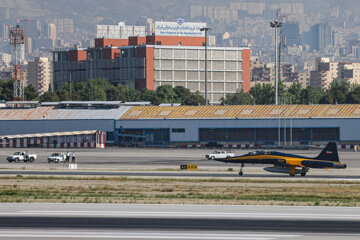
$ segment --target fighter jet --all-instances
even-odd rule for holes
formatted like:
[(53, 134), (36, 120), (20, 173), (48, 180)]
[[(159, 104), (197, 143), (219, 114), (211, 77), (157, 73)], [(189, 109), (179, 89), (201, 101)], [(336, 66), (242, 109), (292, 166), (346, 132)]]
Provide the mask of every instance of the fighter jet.
[(295, 176), (295, 174), (300, 174), (304, 177), (310, 168), (331, 169), (331, 168), (338, 169), (342, 169), (346, 168), (346, 164), (339, 162), (339, 159), (337, 150), (337, 146), (335, 142), (329, 142), (327, 145), (317, 157), (313, 158), (298, 155), (290, 154), (274, 151), (254, 151), (244, 155), (226, 158), (218, 159), (214, 160), (229, 163), (241, 163), (241, 168), (239, 174), (241, 177), (243, 174), (243, 167), (247, 164), (270, 164), (274, 166), (270, 167), (266, 167), (263, 169), (270, 172), (279, 173), (283, 173), (290, 174), (290, 176)]

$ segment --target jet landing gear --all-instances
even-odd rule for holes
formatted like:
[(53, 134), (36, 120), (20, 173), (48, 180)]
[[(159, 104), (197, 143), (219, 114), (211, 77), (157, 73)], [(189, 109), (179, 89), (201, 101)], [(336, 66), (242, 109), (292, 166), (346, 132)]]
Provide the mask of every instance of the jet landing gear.
[(244, 166), (244, 163), (241, 163), (241, 167), (239, 172), (239, 176), (243, 176), (243, 170), (242, 170)]
[(307, 168), (302, 168), (301, 175), (302, 176), (306, 176), (306, 172), (307, 173), (309, 169)]
[(296, 175), (294, 174), (299, 174), (300, 172), (300, 175), (304, 177), (305, 176), (306, 176), (307, 171), (308, 173), (309, 168), (305, 167), (304, 167), (300, 170), (302, 171), (296, 170), (296, 166), (291, 166), (290, 171), (290, 176), (293, 177)]
[(290, 171), (290, 176), (293, 177), (295, 176), (296, 168), (296, 166), (291, 166)]

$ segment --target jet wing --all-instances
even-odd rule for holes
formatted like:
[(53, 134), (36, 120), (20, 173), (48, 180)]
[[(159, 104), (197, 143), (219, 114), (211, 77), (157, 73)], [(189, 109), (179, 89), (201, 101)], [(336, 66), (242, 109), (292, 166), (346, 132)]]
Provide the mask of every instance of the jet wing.
[(215, 161), (219, 161), (229, 163), (235, 163), (254, 164), (286, 164), (286, 159), (282, 158), (278, 158), (270, 157), (272, 158), (266, 157), (243, 157), (239, 156), (241, 157), (232, 157), (228, 158), (218, 159)]

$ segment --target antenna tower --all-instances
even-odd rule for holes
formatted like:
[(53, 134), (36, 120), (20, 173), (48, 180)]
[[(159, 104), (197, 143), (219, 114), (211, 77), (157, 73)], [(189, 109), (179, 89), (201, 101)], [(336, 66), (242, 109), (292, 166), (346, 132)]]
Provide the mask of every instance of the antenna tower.
[(13, 76), (14, 82), (14, 94), (13, 92), (14, 101), (24, 101), (24, 68), (22, 60), (18, 56), (18, 52), (20, 53), (24, 48), (24, 47), (26, 40), (26, 34), (24, 30), (18, 24), (16, 27), (12, 27), (10, 31), (10, 45), (12, 46), (12, 50), (14, 54), (13, 67), (12, 78)]
[(278, 99), (278, 87), (280, 79), (280, 53), (281, 43), (280, 34), (280, 30), (282, 26), (284, 16), (281, 15), (281, 11), (279, 8), (276, 13), (277, 17), (277, 19), (271, 22), (270, 23), (270, 27), (275, 29), (275, 35), (275, 81), (275, 105), (277, 105), (279, 104)]

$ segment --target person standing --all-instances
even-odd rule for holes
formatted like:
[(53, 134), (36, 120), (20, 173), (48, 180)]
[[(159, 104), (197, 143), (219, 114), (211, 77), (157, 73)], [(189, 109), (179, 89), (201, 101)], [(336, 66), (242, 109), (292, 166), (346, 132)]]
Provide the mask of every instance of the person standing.
[(23, 161), (28, 162), (29, 158), (29, 154), (27, 149), (24, 154), (24, 158), (25, 160)]
[(66, 162), (70, 163), (70, 153), (71, 152), (67, 151), (66, 156)]
[(72, 157), (72, 163), (75, 163), (76, 155), (74, 151), (73, 150)]

